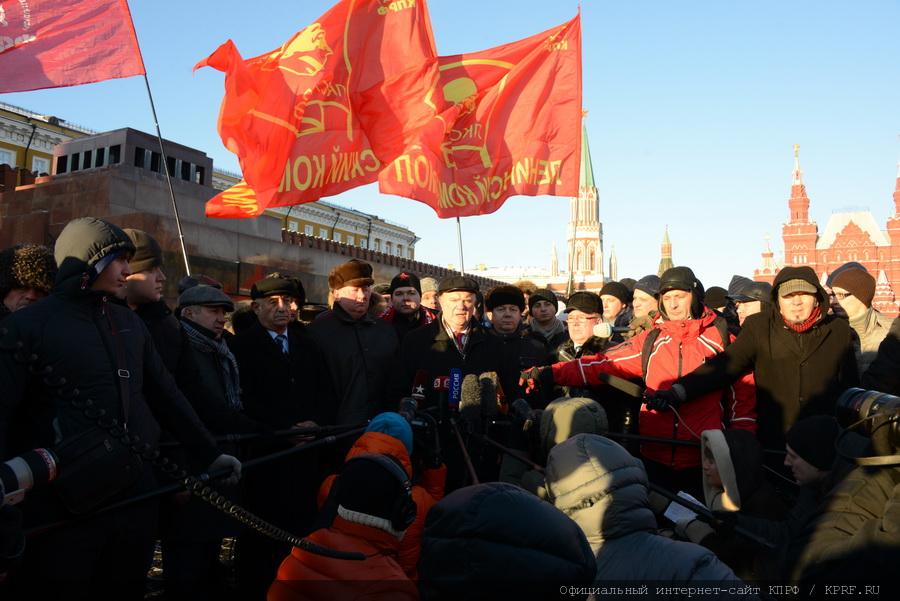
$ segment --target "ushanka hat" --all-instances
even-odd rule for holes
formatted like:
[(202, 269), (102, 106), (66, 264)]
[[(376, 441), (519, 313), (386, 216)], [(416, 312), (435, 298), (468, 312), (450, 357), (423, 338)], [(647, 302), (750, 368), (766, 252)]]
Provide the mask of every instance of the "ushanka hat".
[(373, 273), (373, 269), (371, 265), (363, 261), (356, 259), (351, 259), (350, 261), (340, 264), (333, 268), (328, 277), (328, 282), (330, 290), (336, 290), (348, 286), (356, 286), (360, 287), (371, 286), (374, 284)]
[(11, 290), (19, 288), (32, 288), (47, 293), (51, 291), (55, 279), (57, 268), (52, 252), (48, 247), (36, 245), (18, 245), (3, 250), (0, 254), (0, 300)]

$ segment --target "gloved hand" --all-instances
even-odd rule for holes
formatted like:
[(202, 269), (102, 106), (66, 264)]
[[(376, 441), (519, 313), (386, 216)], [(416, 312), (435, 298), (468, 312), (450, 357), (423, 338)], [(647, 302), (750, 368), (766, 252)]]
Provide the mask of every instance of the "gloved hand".
[(236, 457), (226, 454), (221, 454), (209, 465), (206, 471), (210, 473), (228, 468), (231, 468), (231, 473), (227, 478), (219, 481), (227, 485), (235, 485), (240, 480), (241, 474), (241, 463)]
[(398, 408), (398, 413), (404, 417), (408, 421), (412, 420), (415, 416), (418, 409), (418, 404), (416, 400), (410, 397), (405, 397), (401, 399)]
[(628, 325), (629, 330), (622, 335), (625, 340), (629, 339), (639, 334), (644, 331), (652, 328), (656, 319), (657, 313), (656, 311), (651, 311), (648, 315), (640, 317), (634, 317)]
[(519, 386), (525, 386), (525, 392), (530, 393), (533, 391), (550, 391), (555, 385), (551, 366), (536, 366), (522, 371), (520, 375)]
[(676, 521), (674, 530), (677, 536), (682, 539), (690, 541), (697, 544), (701, 543), (705, 537), (715, 532), (710, 525), (696, 518)]
[(685, 399), (684, 389), (678, 384), (673, 384), (672, 388), (665, 390), (658, 390), (646, 396), (644, 400), (648, 410), (659, 411), (666, 411), (672, 408), (678, 408)]

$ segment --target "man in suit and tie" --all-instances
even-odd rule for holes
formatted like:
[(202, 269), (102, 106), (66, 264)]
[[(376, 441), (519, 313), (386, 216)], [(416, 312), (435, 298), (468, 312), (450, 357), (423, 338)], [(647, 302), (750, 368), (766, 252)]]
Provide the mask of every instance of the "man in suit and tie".
[[(304, 427), (323, 423), (323, 410), (332, 403), (331, 385), (320, 349), (304, 325), (296, 321), (298, 307), (305, 303), (305, 292), (299, 280), (275, 272), (255, 283), (251, 289), (252, 308), (258, 322), (233, 338), (229, 344), (238, 364), (242, 391), (241, 398), (246, 415), (276, 430), (297, 426)], [(317, 455), (316, 451), (306, 451), (261, 466), (248, 476), (244, 492), (245, 503), (251, 511), (297, 535), (304, 535), (310, 530), (316, 510), (315, 497), (318, 482)], [(241, 598), (263, 599), (268, 586), (274, 579), (279, 564), (290, 549), (286, 546), (249, 531), (240, 537), (237, 545), (236, 562)], [(285, 448), (295, 441), (282, 439), (255, 444), (249, 451), (256, 456), (266, 455)]]

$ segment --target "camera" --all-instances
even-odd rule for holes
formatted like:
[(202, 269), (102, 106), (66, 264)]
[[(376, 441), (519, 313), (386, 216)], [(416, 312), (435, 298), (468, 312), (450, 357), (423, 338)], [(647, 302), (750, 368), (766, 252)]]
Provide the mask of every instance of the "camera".
[(51, 450), (44, 448), (37, 448), (10, 459), (0, 465), (0, 506), (17, 504), (23, 500), (26, 492), (34, 487), (51, 482), (56, 479), (58, 472), (58, 458)]
[(885, 431), (883, 436), (877, 436), (889, 444), (895, 454), (900, 446), (900, 397), (877, 391), (858, 388), (850, 388), (839, 397), (836, 407), (836, 417), (841, 425), (845, 428), (861, 420), (865, 420), (860, 426), (860, 433), (870, 437), (878, 431)]

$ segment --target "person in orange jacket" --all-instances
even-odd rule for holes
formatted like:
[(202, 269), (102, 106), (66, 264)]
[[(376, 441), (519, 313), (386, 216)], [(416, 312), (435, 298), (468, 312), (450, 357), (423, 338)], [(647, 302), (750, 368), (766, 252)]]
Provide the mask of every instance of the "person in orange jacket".
[(397, 562), (398, 552), (406, 531), (416, 518), (417, 509), (412, 496), (412, 487), (405, 469), (389, 455), (363, 453), (347, 461), (335, 483), (332, 498), (337, 508), (330, 526), (318, 529), (307, 537), (308, 541), (331, 550), (362, 554), (363, 560), (340, 559), (314, 553), (295, 547), (281, 565), (267, 595), (268, 601), (393, 599), (414, 601), (419, 599), (417, 588)]
[[(398, 562), (408, 576), (415, 580), (417, 576), (417, 564), (420, 556), (422, 533), (426, 516), (431, 507), (443, 498), (445, 490), (446, 468), (436, 456), (426, 462), (418, 483), (412, 486), (412, 495), (417, 507), (417, 517), (409, 528), (400, 544)], [(387, 412), (378, 415), (371, 421), (366, 432), (353, 444), (346, 457), (346, 461), (365, 453), (378, 453), (390, 456), (401, 464), (411, 479), (413, 472), (410, 456), (413, 448), (413, 434), (410, 425), (400, 414)], [(318, 493), (318, 505), (320, 509), (324, 506), (337, 475), (331, 475), (324, 480)]]

